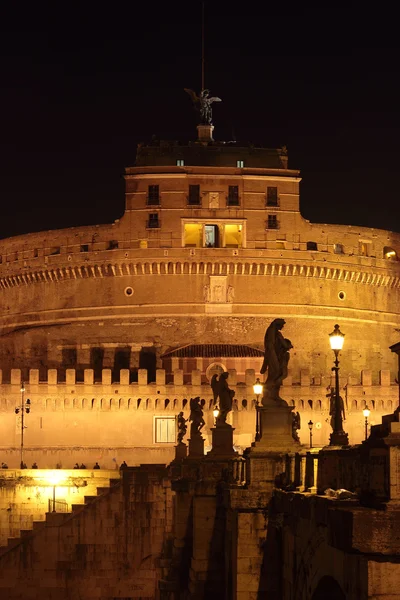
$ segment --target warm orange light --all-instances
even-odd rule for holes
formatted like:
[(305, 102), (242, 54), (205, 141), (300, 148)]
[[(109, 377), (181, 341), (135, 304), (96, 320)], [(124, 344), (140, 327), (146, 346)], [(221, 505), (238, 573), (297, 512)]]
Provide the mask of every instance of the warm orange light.
[(345, 334), (341, 333), (339, 326), (337, 323), (334, 327), (334, 331), (333, 332), (329, 334), (329, 338), (331, 347), (331, 349), (335, 351), (335, 350), (340, 351), (343, 347)]

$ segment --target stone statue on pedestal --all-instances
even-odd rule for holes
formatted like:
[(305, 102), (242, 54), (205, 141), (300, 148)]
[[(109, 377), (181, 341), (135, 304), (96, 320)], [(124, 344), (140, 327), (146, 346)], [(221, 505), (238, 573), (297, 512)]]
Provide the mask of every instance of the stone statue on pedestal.
[(177, 420), (178, 431), (177, 440), (178, 444), (183, 442), (183, 439), (186, 434), (187, 428), (187, 424), (186, 426), (187, 420), (183, 417), (184, 413), (180, 412), (178, 415)]
[(195, 436), (200, 435), (201, 429), (204, 427), (205, 423), (203, 416), (203, 412), (202, 408), (200, 404), (200, 397), (190, 398), (190, 407), (191, 413), (190, 411), (189, 421), (191, 422), (191, 426), (190, 433), (192, 439)]
[(211, 381), (211, 385), (214, 396), (214, 402), (217, 402), (219, 397), (219, 414), (216, 420), (216, 426), (226, 425), (226, 419), (228, 414), (232, 409), (232, 403), (235, 391), (229, 388), (227, 381), (229, 374), (228, 372), (223, 372), (220, 376), (218, 381), (216, 375), (214, 375)]
[(286, 403), (279, 395), (279, 391), (283, 381), (288, 376), (288, 364), (290, 356), (289, 351), (293, 347), (290, 340), (283, 337), (281, 331), (285, 323), (284, 319), (277, 318), (270, 324), (265, 333), (264, 344), (265, 349), (264, 360), (260, 373), (263, 374), (267, 371), (267, 377), (266, 386), (267, 392), (266, 396), (264, 395), (262, 403), (264, 404), (271, 400), (281, 403)]
[(300, 442), (298, 431), (301, 427), (301, 422), (300, 413), (297, 411), (296, 413), (292, 413), (292, 436), (295, 441)]

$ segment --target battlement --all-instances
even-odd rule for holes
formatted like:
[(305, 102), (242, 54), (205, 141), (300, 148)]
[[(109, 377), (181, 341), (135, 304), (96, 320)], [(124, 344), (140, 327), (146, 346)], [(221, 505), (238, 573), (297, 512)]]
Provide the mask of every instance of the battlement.
[[(188, 408), (188, 401), (191, 397), (200, 396), (205, 410), (213, 410), (213, 394), (209, 384), (201, 381), (201, 370), (193, 370), (190, 375), (190, 382), (184, 382), (184, 372), (180, 369), (174, 370), (172, 383), (166, 383), (166, 373), (164, 369), (157, 369), (155, 382), (148, 382), (148, 370), (138, 369), (138, 382), (130, 382), (130, 370), (120, 369), (118, 381), (112, 381), (112, 369), (102, 369), (102, 382), (94, 382), (94, 369), (85, 369), (83, 381), (77, 381), (77, 370), (67, 368), (65, 382), (59, 382), (57, 369), (48, 369), (46, 381), (39, 381), (39, 369), (29, 369), (29, 381), (23, 383), (25, 398), (31, 396), (33, 400), (42, 401), (44, 410), (85, 409), (122, 409), (145, 410), (183, 410)], [(391, 374), (389, 370), (380, 370), (379, 375), (379, 385), (374, 385), (371, 370), (363, 370), (358, 376), (352, 375), (342, 382), (343, 392), (346, 398), (348, 409), (360, 409), (367, 403), (372, 411), (391, 410), (395, 408), (398, 391), (398, 385), (391, 382)], [(291, 375), (284, 382), (282, 393), (287, 402), (301, 410), (329, 410), (329, 400), (327, 390), (334, 387), (334, 377), (310, 377), (309, 370), (301, 370), (300, 382), (293, 382)], [(256, 398), (253, 388), (257, 375), (255, 369), (246, 369), (243, 381), (239, 381), (236, 369), (230, 369), (228, 383), (235, 392), (233, 410), (255, 410)], [(0, 409), (7, 410), (17, 405), (21, 397), (22, 373), (20, 369), (11, 369), (9, 383), (3, 383), (3, 372), (0, 370)]]

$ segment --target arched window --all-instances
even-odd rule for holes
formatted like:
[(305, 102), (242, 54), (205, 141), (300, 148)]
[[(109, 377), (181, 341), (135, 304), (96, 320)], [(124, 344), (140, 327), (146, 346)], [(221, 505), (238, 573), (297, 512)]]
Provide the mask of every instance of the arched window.
[(383, 249), (383, 256), (385, 259), (392, 260), (398, 260), (397, 252), (391, 247), (387, 246), (386, 245)]

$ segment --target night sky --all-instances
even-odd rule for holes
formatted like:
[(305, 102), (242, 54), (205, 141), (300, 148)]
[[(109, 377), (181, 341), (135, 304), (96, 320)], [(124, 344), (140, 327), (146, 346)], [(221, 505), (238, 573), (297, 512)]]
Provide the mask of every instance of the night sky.
[[(111, 222), (122, 215), (124, 207), (124, 167), (134, 164), (136, 143), (156, 137), (185, 141), (196, 138), (196, 116), (184, 88), (201, 89), (201, 0), (165, 3), (144, 2), (91, 4), (58, 2), (45, 8), (39, 3), (16, 4), (0, 20), (1, 78), (0, 192), (3, 212), (0, 224), (0, 237), (53, 228)], [(206, 87), (224, 100), (213, 109), (216, 140), (244, 140), (272, 147), (288, 145), (290, 167), (302, 169), (301, 212), (310, 221), (354, 224), (400, 231), (399, 187), (398, 183), (400, 111), (397, 49), (381, 47), (373, 35), (363, 43), (336, 26), (328, 12), (292, 14), (287, 8), (273, 9), (260, 2), (247, 2), (236, 6), (231, 2), (206, 0)]]

